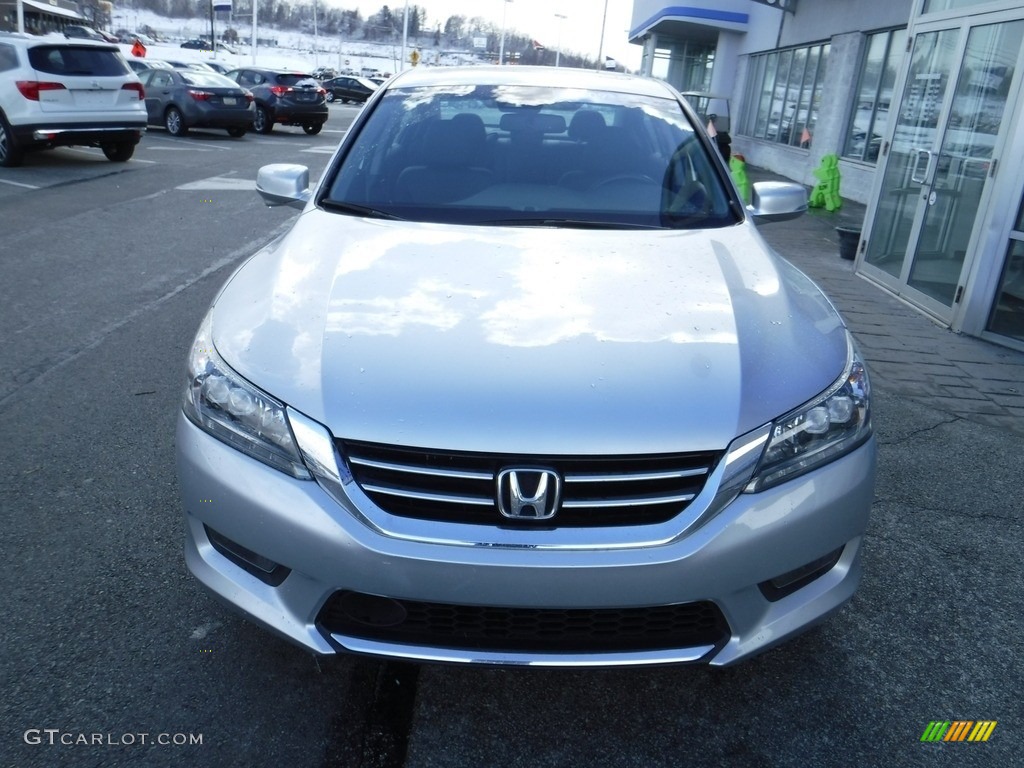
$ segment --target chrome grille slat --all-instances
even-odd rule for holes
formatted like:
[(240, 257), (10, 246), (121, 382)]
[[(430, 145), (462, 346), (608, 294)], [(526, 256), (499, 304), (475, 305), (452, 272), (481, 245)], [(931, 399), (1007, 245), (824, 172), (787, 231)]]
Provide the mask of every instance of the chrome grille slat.
[(411, 491), (407, 489), (398, 489), (366, 484), (363, 488), (366, 493), (377, 493), (404, 498), (416, 499), (426, 501), (455, 504), (466, 504), (484, 506), (494, 506), (494, 501), (488, 498), (484, 498), (437, 494), (422, 492)]
[[(721, 453), (663, 454), (645, 456), (532, 456), (440, 451), (337, 440), (338, 449), (345, 458), (359, 487), (376, 506), (394, 516), (442, 522), (495, 526), (558, 527), (631, 526), (664, 522), (681, 513), (702, 490)], [(497, 475), (508, 467), (549, 469), (563, 479), (562, 503), (554, 518), (543, 520), (503, 518), (497, 508)]]
[(350, 457), (349, 462), (364, 466), (400, 472), (440, 477), (449, 477), (461, 479), (492, 480), (492, 475), (486, 473), (433, 470), (428, 468), (370, 460), (360, 457)]
[(681, 494), (681, 495), (650, 498), (620, 498), (604, 500), (563, 501), (562, 508), (567, 509), (575, 509), (592, 508), (607, 509), (623, 507), (640, 506), (674, 503), (683, 503), (692, 501), (696, 494)]
[(618, 475), (567, 475), (563, 478), (565, 483), (602, 482), (634, 482), (672, 479), (701, 476), (708, 474), (708, 467), (672, 472), (640, 473), (625, 473)]

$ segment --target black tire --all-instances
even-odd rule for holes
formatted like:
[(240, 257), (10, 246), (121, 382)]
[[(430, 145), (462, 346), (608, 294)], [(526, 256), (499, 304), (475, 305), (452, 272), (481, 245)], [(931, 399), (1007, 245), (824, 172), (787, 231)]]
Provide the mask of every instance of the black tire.
[(25, 153), (16, 145), (12, 130), (4, 117), (0, 113), (0, 167), (15, 167), (21, 165)]
[(325, 99), (328, 103), (332, 103), (335, 99), (334, 91), (328, 90), (325, 95)]
[(102, 150), (107, 159), (113, 162), (125, 162), (133, 156), (135, 148), (135, 143), (131, 142), (118, 142), (102, 145)]
[(316, 123), (312, 124), (308, 124), (302, 126), (304, 131), (307, 135), (315, 135), (320, 133), (322, 129), (323, 125), (322, 123)]
[(164, 124), (167, 132), (173, 136), (179, 137), (188, 134), (188, 128), (185, 124), (184, 118), (181, 112), (175, 106), (169, 106), (165, 113)]
[(229, 136), (235, 138), (239, 138), (243, 137), (247, 133), (247, 129), (242, 127), (231, 127), (226, 129)]
[(273, 123), (267, 111), (262, 106), (257, 106), (253, 130), (261, 134), (270, 134), (273, 129)]

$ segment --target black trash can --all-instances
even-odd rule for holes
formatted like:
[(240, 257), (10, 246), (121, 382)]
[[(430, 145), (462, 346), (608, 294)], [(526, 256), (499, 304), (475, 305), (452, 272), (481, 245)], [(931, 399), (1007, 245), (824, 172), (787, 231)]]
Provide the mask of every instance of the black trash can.
[(837, 226), (835, 229), (839, 238), (839, 250), (841, 258), (845, 260), (855, 260), (857, 247), (861, 236), (861, 228)]

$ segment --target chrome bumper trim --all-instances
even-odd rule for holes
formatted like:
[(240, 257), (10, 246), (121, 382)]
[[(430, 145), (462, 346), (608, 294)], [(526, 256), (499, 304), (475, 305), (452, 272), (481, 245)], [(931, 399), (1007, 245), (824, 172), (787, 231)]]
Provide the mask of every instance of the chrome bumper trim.
[(386, 643), (331, 633), (331, 638), (347, 650), (353, 652), (415, 661), (447, 663), (570, 668), (682, 664), (698, 662), (716, 647), (711, 645), (655, 651), (583, 654), (493, 652), (472, 650), (444, 649)]

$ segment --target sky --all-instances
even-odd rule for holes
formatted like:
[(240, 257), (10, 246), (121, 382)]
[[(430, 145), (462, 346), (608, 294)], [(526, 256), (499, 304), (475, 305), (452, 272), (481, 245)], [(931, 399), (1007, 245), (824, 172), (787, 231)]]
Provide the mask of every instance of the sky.
[[(506, 29), (531, 36), (553, 52), (561, 42), (561, 50), (597, 57), (601, 32), (603, 0), (513, 0), (507, 4), (500, 0), (409, 0), (410, 5), (418, 5), (426, 10), (428, 27), (432, 29), (443, 24), (449, 16), (457, 14), (470, 18), (477, 16), (489, 19), (500, 29), (504, 4)], [(639, 69), (642, 47), (627, 43), (632, 11), (632, 0), (607, 0), (608, 6), (604, 43), (604, 55), (612, 56), (630, 69)], [(405, 0), (324, 0), (330, 4), (345, 8), (357, 7), (365, 18), (377, 12), (385, 3), (394, 11), (402, 12)], [(556, 12), (568, 17), (562, 21), (555, 17)]]

